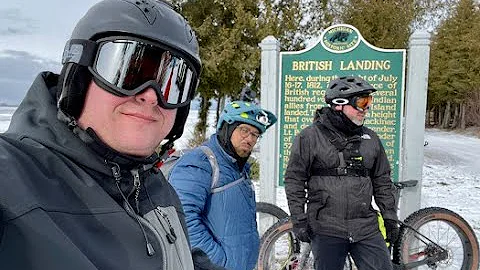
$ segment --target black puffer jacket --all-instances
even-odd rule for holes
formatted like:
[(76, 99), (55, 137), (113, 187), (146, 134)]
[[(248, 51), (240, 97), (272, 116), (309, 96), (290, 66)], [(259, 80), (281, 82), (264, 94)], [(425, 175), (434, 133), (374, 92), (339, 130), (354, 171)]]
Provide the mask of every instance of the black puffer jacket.
[[(378, 225), (376, 213), (371, 205), (372, 194), (385, 219), (397, 220), (393, 187), (390, 177), (390, 166), (379, 137), (371, 130), (365, 127), (361, 127), (361, 140), (359, 149), (364, 163), (365, 168), (369, 170), (369, 176), (318, 176), (311, 172), (339, 167), (340, 161), (337, 148), (330, 142), (328, 136), (322, 132), (317, 125), (323, 125), (340, 138), (347, 139), (344, 133), (334, 127), (325, 113), (319, 115), (318, 121), (303, 130), (295, 137), (285, 175), (285, 189), (292, 218), (295, 225), (306, 221), (313, 233), (345, 238), (354, 241), (360, 241), (378, 232)], [(304, 206), (307, 202), (305, 190), (305, 184), (307, 185), (308, 197), (307, 210), (304, 214)]]
[[(34, 82), (26, 97), (15, 113), (8, 131), (0, 136), (0, 269), (5, 270), (42, 269), (56, 270), (119, 269), (193, 269), (193, 265), (180, 202), (175, 192), (162, 176), (149, 168), (156, 159), (155, 155), (146, 159), (112, 155), (108, 161), (90, 148), (62, 123), (58, 120), (55, 98), (57, 75), (43, 72)], [(134, 209), (127, 212), (123, 198), (115, 183), (120, 180), (120, 187)], [(138, 176), (140, 182), (137, 208), (133, 183), (134, 176)], [(147, 254), (147, 243), (153, 247), (154, 253)], [(114, 177), (113, 172), (118, 169), (120, 173)]]

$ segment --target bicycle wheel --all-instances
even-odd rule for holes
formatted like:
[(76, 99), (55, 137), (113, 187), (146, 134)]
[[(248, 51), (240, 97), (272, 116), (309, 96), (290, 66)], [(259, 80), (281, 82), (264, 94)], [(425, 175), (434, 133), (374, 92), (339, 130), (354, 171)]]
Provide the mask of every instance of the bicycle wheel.
[(260, 237), (262, 236), (265, 231), (275, 223), (281, 219), (288, 217), (288, 214), (284, 210), (277, 206), (270, 203), (262, 202), (256, 202), (257, 222), (257, 226)]
[(393, 256), (395, 262), (405, 266), (406, 269), (432, 269), (478, 270), (479, 258), (479, 244), (474, 232), (468, 223), (459, 215), (454, 212), (447, 209), (436, 207), (431, 207), (418, 210), (406, 218), (400, 229), (399, 240), (395, 243)]
[[(287, 218), (280, 220), (267, 230), (260, 241), (260, 246), (259, 255), (257, 263), (257, 270), (314, 270), (314, 259), (312, 254), (310, 245), (307, 243), (300, 242), (293, 233), (293, 226), (289, 216)], [(353, 269), (348, 257), (344, 269), (349, 270)]]
[[(292, 231), (292, 224), (289, 216), (279, 221), (269, 228), (262, 237), (260, 243), (259, 257), (257, 263), (257, 270), (302, 269), (297, 267), (299, 258), (302, 257), (300, 253), (302, 245), (295, 237)], [(305, 269), (314, 269), (313, 268), (302, 268)], [(307, 253), (311, 253), (309, 249)]]

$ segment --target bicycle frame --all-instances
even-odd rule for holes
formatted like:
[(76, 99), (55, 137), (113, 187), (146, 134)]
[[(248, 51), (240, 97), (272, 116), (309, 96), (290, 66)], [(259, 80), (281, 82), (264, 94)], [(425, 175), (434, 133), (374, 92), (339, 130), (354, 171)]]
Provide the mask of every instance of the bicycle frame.
[[(433, 265), (437, 262), (445, 260), (448, 258), (448, 251), (427, 237), (411, 226), (410, 226), (402, 221), (398, 221), (399, 224), (413, 231), (415, 234), (420, 236), (421, 238), (415, 237), (420, 241), (424, 243), (428, 247), (423, 250), (414, 254), (410, 255), (413, 259), (419, 258), (422, 256), (426, 256), (426, 258), (422, 260), (404, 264), (396, 265), (402, 267), (396, 269), (412, 269), (419, 266), (424, 265)], [(395, 244), (392, 245), (395, 246)]]

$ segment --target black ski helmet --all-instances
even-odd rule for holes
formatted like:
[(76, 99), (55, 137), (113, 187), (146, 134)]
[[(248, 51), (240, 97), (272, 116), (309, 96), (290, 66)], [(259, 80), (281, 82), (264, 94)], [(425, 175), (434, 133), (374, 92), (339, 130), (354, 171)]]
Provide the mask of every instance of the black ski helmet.
[[(70, 41), (66, 44), (62, 61), (64, 65), (60, 75), (58, 98), (58, 108), (67, 115), (76, 119), (79, 117), (84, 104), (87, 89), (92, 77), (88, 67), (82, 63), (91, 62), (97, 52), (90, 50), (85, 46), (81, 47), (81, 40), (92, 41), (111, 36), (129, 36), (142, 38), (161, 45), (169, 49), (192, 63), (198, 76), (201, 71), (201, 63), (198, 43), (193, 31), (185, 19), (168, 4), (160, 0), (103, 0), (90, 8), (73, 30)], [(174, 125), (166, 138), (172, 141), (178, 138), (182, 135), (190, 107), (190, 105), (178, 108)], [(74, 39), (76, 44), (70, 44)]]
[(358, 96), (364, 94), (370, 94), (377, 91), (375, 88), (362, 78), (355, 76), (346, 76), (340, 77), (335, 79), (330, 82), (325, 94), (325, 102), (328, 104), (333, 104), (332, 101), (337, 98), (343, 98), (347, 99), (354, 96)]

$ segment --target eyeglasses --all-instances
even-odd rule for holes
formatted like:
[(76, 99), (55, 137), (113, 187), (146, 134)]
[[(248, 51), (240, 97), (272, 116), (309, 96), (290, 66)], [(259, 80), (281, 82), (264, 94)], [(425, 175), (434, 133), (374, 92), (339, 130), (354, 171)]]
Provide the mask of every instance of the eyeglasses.
[(369, 109), (372, 104), (373, 100), (373, 96), (369, 95), (365, 96), (355, 96), (348, 99), (344, 98), (336, 98), (332, 100), (332, 103), (336, 105), (350, 105), (356, 109), (360, 111), (364, 111), (368, 109)]
[(237, 128), (240, 132), (240, 136), (243, 138), (246, 138), (251, 135), (255, 140), (257, 140), (262, 136), (259, 133), (250, 131), (247, 127), (242, 126), (238, 126)]
[(90, 69), (95, 78), (107, 86), (107, 91), (119, 96), (133, 96), (143, 91), (148, 88), (153, 88), (157, 93), (159, 105), (165, 108), (170, 109), (181, 107), (187, 105), (193, 99), (198, 83), (198, 77), (197, 70), (192, 63), (169, 50), (158, 46), (147, 41), (128, 37), (117, 37), (98, 41), (98, 47), (96, 57)]

